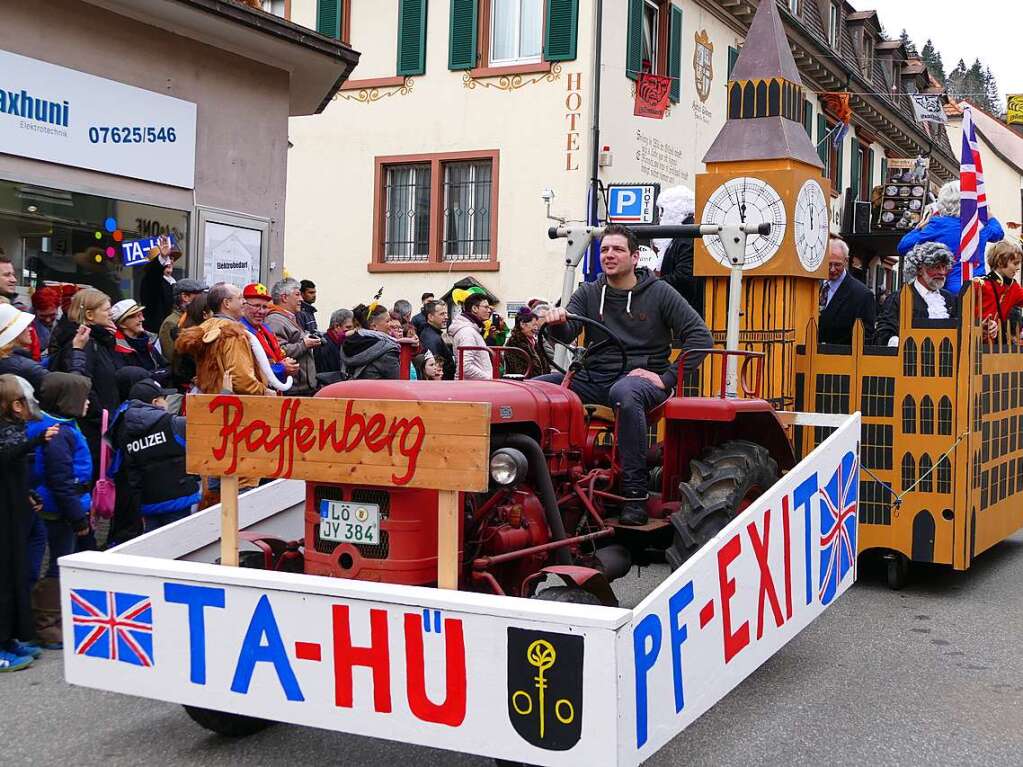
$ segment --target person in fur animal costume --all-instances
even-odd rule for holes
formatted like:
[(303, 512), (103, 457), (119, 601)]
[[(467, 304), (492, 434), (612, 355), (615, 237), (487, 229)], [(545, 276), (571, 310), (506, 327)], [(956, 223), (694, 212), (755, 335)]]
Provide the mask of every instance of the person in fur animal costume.
[(233, 393), (240, 395), (256, 395), (275, 394), (256, 359), (255, 346), (260, 346), (241, 323), (243, 305), (241, 288), (226, 283), (218, 283), (209, 290), (207, 304), (214, 316), (197, 326), (182, 330), (175, 345), (176, 351), (190, 356), (195, 360), (197, 385), (200, 393), (219, 394), (226, 374), (230, 377)]

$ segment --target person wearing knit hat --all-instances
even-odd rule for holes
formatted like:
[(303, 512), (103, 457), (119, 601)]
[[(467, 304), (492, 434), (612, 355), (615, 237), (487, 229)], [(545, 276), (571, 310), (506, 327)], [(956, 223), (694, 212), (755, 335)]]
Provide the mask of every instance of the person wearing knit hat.
[[(959, 303), (956, 297), (944, 287), (955, 258), (951, 250), (942, 242), (931, 241), (918, 244), (905, 254), (903, 262), (904, 289), (909, 291), (913, 305), (912, 318), (941, 319), (954, 319), (959, 317)], [(899, 346), (900, 308), (900, 297), (902, 290), (892, 295), (884, 307), (876, 325), (875, 344), (895, 347)]]

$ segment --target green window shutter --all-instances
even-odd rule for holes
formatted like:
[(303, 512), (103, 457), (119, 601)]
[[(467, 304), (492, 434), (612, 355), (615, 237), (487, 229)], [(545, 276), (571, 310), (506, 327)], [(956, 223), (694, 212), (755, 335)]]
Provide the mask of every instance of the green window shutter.
[(405, 76), (425, 74), (426, 26), (428, 0), (400, 0), (398, 20), (398, 49), (397, 74)]
[(853, 200), (858, 200), (860, 192), (860, 182), (862, 158), (862, 149), (854, 144), (852, 153), (851, 180), (851, 186), (854, 193)]
[(478, 17), (478, 0), (451, 0), (450, 7), (449, 50), (449, 70), (463, 70), (475, 68), (477, 61), (478, 39), (477, 35)]
[(733, 70), (739, 55), (739, 49), (731, 46), (728, 49), (728, 56), (727, 77), (730, 79)]
[(874, 185), (874, 170), (875, 154), (873, 149), (868, 149), (868, 169), (867, 178), (868, 200), (872, 197)]
[(316, 32), (337, 39), (341, 39), (341, 22), (343, 15), (343, 6), (344, 0), (317, 0)]
[(626, 65), (626, 71), (627, 77), (633, 80), (637, 80), (642, 66), (642, 44), (643, 22), (643, 0), (628, 0), (627, 58)]
[(669, 97), (673, 103), (679, 103), (681, 96), (682, 28), (683, 14), (682, 10), (674, 5), (671, 6), (668, 47), (668, 75), (672, 78)]
[(804, 99), (803, 104), (803, 118), (802, 120), (804, 129), (812, 142), (813, 132), (813, 108), (811, 103), (808, 99)]
[(882, 157), (881, 162), (881, 184), (887, 183), (888, 172), (888, 162), (887, 157)]
[(823, 172), (825, 176), (829, 175), (828, 169), (829, 147), (828, 143), (825, 139), (827, 135), (827, 123), (824, 115), (819, 113), (817, 117), (817, 152), (824, 166)]
[(577, 36), (579, 0), (546, 0), (546, 24), (544, 48), (544, 60), (549, 61), (567, 61), (574, 60), (577, 55)]

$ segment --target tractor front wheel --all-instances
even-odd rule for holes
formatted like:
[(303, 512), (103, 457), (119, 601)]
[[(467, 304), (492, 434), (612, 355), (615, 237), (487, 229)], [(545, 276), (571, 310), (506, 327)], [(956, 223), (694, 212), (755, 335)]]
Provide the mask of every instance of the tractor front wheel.
[(754, 500), (769, 489), (780, 477), (777, 463), (763, 446), (744, 440), (733, 440), (707, 449), (701, 458), (692, 460), (690, 481), (679, 484), (680, 509), (670, 517), (674, 533), (672, 545), (665, 551), (666, 558), (672, 569), (676, 569), (706, 544)]
[(273, 724), (272, 721), (231, 713), (185, 705), (183, 707), (190, 718), (202, 727), (220, 735), (233, 738), (245, 737), (259, 732)]

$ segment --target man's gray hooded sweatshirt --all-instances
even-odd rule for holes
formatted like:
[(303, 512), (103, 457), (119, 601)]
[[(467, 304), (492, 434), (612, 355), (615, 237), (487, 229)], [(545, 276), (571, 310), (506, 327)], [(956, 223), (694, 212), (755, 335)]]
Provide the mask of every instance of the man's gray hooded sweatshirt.
[(395, 339), (386, 334), (366, 329), (361, 329), (346, 337), (341, 350), (341, 358), (351, 379), (397, 380), (400, 374), (400, 346)]
[[(667, 391), (672, 392), (678, 380), (678, 364), (668, 364), (673, 340), (680, 340), (682, 351), (713, 348), (713, 339), (704, 321), (678, 292), (664, 281), (656, 278), (644, 267), (636, 270), (637, 284), (630, 290), (622, 290), (609, 286), (603, 273), (596, 281), (581, 285), (573, 294), (567, 307), (568, 312), (602, 322), (624, 345), (628, 356), (625, 373), (641, 367), (660, 375)], [(597, 379), (615, 377), (621, 364), (619, 351), (612, 341), (593, 357), (590, 368)], [(551, 335), (564, 342), (572, 342), (584, 328), (580, 322), (569, 322), (559, 326), (550, 326)], [(606, 334), (592, 327), (586, 327), (586, 344), (589, 348), (607, 339)], [(696, 369), (705, 355), (690, 353), (685, 362), (686, 372)]]

